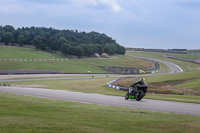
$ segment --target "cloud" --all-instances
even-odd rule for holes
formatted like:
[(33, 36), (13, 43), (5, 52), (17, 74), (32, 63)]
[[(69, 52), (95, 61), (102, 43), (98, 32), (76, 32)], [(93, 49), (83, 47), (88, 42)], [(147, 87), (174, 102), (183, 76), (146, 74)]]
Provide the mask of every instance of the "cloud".
[(116, 0), (98, 0), (99, 2), (106, 5), (112, 9), (112, 11), (113, 11), (117, 12), (122, 10), (120, 6), (118, 1)]
[(1, 0), (0, 3), (0, 15), (5, 14), (3, 15), (9, 14), (7, 15), (11, 14), (9, 15), (14, 14), (28, 14), (30, 15), (32, 11), (30, 10), (28, 9), (30, 9), (29, 6), (30, 8), (29, 4), (22, 2), (24, 1), (16, 0), (11, 1), (9, 0)]
[(71, 0), (72, 3), (76, 3), (77, 6), (83, 6), (87, 5), (96, 6), (104, 6), (108, 7), (111, 11), (118, 12), (122, 10), (120, 6), (119, 2), (123, 0)]
[[(76, 29), (84, 31), (95, 31), (105, 33), (114, 38), (120, 43), (130, 45), (145, 44), (137, 47), (150, 47), (147, 45), (162, 44), (164, 48), (171, 44), (189, 44), (199, 45), (200, 39), (199, 40), (200, 28), (200, 0), (129, 0), (0, 0), (0, 12), (1, 24), (5, 25), (9, 24), (17, 27), (28, 26), (41, 26), (58, 28), (63, 29)], [(164, 43), (167, 44), (165, 47)]]
[(72, 2), (70, 3), (74, 3), (78, 6), (92, 5), (97, 5), (97, 0), (69, 0)]

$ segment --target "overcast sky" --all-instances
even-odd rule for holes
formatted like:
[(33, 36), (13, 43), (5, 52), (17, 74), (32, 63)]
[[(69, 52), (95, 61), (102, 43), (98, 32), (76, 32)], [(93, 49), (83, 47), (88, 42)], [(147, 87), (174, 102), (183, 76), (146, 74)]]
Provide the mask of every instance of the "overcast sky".
[(177, 48), (200, 49), (200, 0), (0, 0), (0, 25), (4, 26), (7, 25), (11, 25), (16, 28), (21, 27), (39, 26), (56, 28), (57, 29), (66, 29), (90, 32), (91, 31), (95, 31), (106, 34), (116, 40), (121, 45), (126, 47), (143, 48), (161, 48), (168, 49)]

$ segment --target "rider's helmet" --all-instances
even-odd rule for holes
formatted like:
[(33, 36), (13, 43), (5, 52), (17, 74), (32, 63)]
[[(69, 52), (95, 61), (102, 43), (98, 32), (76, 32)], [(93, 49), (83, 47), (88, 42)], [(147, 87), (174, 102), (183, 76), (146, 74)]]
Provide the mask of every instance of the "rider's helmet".
[(145, 81), (145, 78), (141, 78), (141, 81)]

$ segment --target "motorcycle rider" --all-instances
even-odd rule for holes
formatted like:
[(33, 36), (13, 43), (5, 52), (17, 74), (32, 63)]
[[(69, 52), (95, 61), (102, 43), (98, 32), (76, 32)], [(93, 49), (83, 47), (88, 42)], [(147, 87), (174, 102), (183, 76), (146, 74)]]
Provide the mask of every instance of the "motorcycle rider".
[(135, 93), (136, 92), (136, 88), (137, 89), (143, 88), (144, 89), (144, 93), (146, 93), (147, 89), (147, 83), (146, 83), (144, 78), (141, 78), (141, 80), (137, 82), (130, 86), (133, 88), (132, 92)]

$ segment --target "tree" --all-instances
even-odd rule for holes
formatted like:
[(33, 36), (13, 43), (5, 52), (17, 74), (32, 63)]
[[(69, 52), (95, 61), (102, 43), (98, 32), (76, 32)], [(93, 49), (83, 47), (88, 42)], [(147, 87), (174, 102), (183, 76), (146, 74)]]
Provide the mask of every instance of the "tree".
[(61, 50), (60, 51), (65, 54), (66, 54), (70, 53), (68, 51), (68, 47), (71, 46), (65, 43), (64, 42), (61, 46)]
[(13, 34), (10, 32), (5, 32), (3, 35), (3, 39), (6, 45), (9, 45), (7, 44), (12, 43), (14, 38), (13, 39)]
[(70, 55), (75, 55), (75, 53), (74, 50), (75, 52), (75, 47), (71, 46), (70, 44), (67, 49), (67, 53)]
[(21, 33), (24, 37), (25, 38), (25, 42), (23, 43), (27, 44), (31, 44), (31, 42), (35, 36), (33, 32), (31, 33), (25, 29), (22, 31), (21, 32)]
[(0, 42), (3, 42), (3, 36), (5, 32), (1, 27), (0, 32)]
[(119, 45), (118, 50), (116, 53), (120, 54), (125, 55), (126, 49), (122, 46)]
[(82, 47), (78, 46), (76, 49), (76, 54), (79, 58), (83, 56), (84, 54), (84, 49), (83, 51)]
[(95, 53), (94, 49), (94, 45), (92, 44), (82, 44), (80, 45), (79, 45), (82, 50), (83, 48), (84, 54), (84, 55), (89, 57), (90, 56), (94, 54)]
[(3, 27), (3, 29), (5, 32), (9, 32), (14, 33), (15, 30), (13, 26), (7, 25)]
[(96, 45), (97, 52), (96, 53), (102, 54), (104, 51), (103, 46), (99, 44)]
[(17, 43), (18, 42), (20, 46), (24, 46), (23, 45), (25, 41), (25, 39), (23, 35), (19, 35), (17, 39)]
[(34, 46), (35, 46), (37, 50), (42, 49), (43, 42), (43, 38), (42, 37), (38, 35), (39, 36), (34, 37), (33, 41), (32, 42)]
[(60, 45), (67, 42), (67, 41), (64, 37), (60, 37), (57, 42), (59, 45)]

